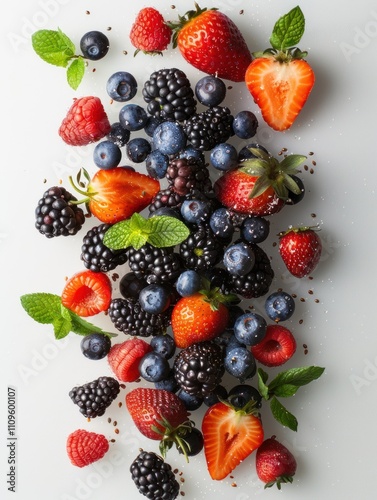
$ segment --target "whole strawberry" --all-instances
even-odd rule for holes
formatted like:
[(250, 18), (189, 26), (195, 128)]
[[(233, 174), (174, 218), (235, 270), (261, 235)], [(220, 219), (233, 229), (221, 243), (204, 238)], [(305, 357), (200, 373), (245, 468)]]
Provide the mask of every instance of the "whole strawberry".
[(265, 440), (259, 447), (256, 454), (256, 469), (259, 479), (265, 483), (265, 488), (271, 487), (275, 484), (280, 491), (282, 483), (292, 483), (294, 474), (296, 473), (297, 467), (297, 463), (295, 458), (292, 453), (274, 437)]
[(179, 16), (179, 21), (175, 23), (169, 23), (174, 32), (173, 39), (173, 46), (178, 48), (186, 61), (196, 68), (211, 75), (237, 82), (244, 81), (246, 70), (252, 59), (251, 53), (243, 36), (236, 24), (226, 15), (216, 9), (200, 8), (195, 2), (195, 9), (188, 12), (183, 16)]
[(101, 459), (109, 449), (109, 443), (104, 435), (86, 431), (87, 430), (79, 429), (69, 435), (67, 439), (66, 446), (68, 456), (72, 464), (81, 468)]
[(322, 242), (316, 230), (305, 225), (304, 227), (290, 228), (285, 232), (280, 234), (279, 247), (280, 255), (288, 270), (292, 275), (298, 278), (302, 278), (307, 276), (313, 272), (317, 265), (320, 259), (322, 251)]
[(152, 7), (146, 7), (139, 11), (131, 28), (130, 35), (130, 40), (133, 46), (136, 48), (135, 55), (140, 51), (151, 54), (159, 54), (166, 49), (170, 42), (172, 34), (172, 30), (166, 23), (161, 13)]
[(84, 146), (98, 141), (107, 135), (111, 129), (110, 123), (101, 101), (98, 97), (90, 96), (85, 96), (74, 100), (74, 102), (62, 122), (58, 132), (63, 141), (69, 145), (76, 146)]

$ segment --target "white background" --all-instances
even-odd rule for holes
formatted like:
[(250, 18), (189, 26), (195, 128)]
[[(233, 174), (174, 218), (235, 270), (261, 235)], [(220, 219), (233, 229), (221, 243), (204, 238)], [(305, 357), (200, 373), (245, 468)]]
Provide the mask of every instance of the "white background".
[[(74, 386), (111, 373), (106, 361), (92, 362), (82, 356), (79, 346), (80, 338), (71, 333), (65, 340), (55, 341), (50, 327), (34, 323), (21, 309), (19, 296), (37, 291), (60, 294), (66, 277), (83, 268), (79, 257), (82, 236), (47, 240), (34, 229), (34, 207), (46, 188), (60, 181), (68, 188), (67, 177), (83, 166), (92, 171), (92, 147), (70, 148), (63, 144), (56, 131), (74, 97), (91, 94), (101, 96), (111, 121), (116, 121), (121, 104), (111, 104), (105, 93), (106, 80), (114, 71), (131, 70), (141, 86), (153, 70), (174, 66), (185, 70), (193, 84), (202, 76), (174, 52), (153, 58), (140, 54), (135, 59), (127, 34), (139, 8), (153, 4), (169, 20), (193, 7), (190, 1), (177, 1), (175, 11), (169, 2), (161, 0), (151, 3), (118, 1), (18, 0), (1, 19), (2, 68), (0, 84), (2, 129), (0, 257), (2, 266), (0, 282), (2, 319), (0, 417), (0, 497), (26, 500), (141, 499), (130, 478), (128, 467), (140, 448), (157, 451), (156, 443), (143, 438), (135, 429), (125, 409), (113, 405), (104, 418), (87, 422), (68, 398), (68, 391)], [(183, 473), (185, 498), (192, 500), (226, 498), (339, 499), (375, 499), (377, 427), (377, 346), (375, 322), (375, 277), (376, 191), (377, 171), (375, 163), (377, 101), (377, 7), (374, 0), (361, 0), (357, 2), (301, 0), (300, 4), (308, 24), (299, 48), (310, 50), (308, 59), (316, 72), (316, 85), (304, 109), (292, 129), (284, 133), (273, 132), (265, 125), (243, 83), (232, 84), (226, 103), (233, 112), (249, 108), (261, 118), (257, 139), (276, 155), (284, 146), (290, 153), (309, 154), (307, 165), (314, 170), (302, 172), (308, 190), (303, 203), (271, 218), (272, 236), (264, 246), (277, 275), (272, 288), (282, 287), (297, 295), (297, 310), (290, 324), (298, 342), (298, 350), (288, 366), (313, 365), (326, 366), (325, 374), (285, 403), (300, 421), (297, 434), (281, 427), (270, 418), (266, 407), (263, 413), (266, 434), (274, 434), (294, 452), (299, 465), (294, 483), (277, 490), (264, 491), (256, 476), (253, 456), (234, 471), (233, 477), (217, 483), (209, 478), (203, 456), (191, 459), (189, 465), (173, 450), (167, 460)], [(83, 82), (76, 93), (66, 85), (64, 69), (47, 65), (33, 53), (29, 37), (36, 29), (60, 27), (77, 45), (83, 33), (95, 29), (107, 32), (112, 47), (106, 59), (89, 65)], [(320, 223), (324, 247), (323, 258), (311, 281), (289, 278), (277, 254), (275, 234), (289, 225)], [(202, 0), (202, 6), (217, 6), (238, 24), (252, 51), (266, 48), (274, 22), (298, 3), (294, 1)], [(103, 460), (83, 470), (71, 466), (64, 451), (67, 434), (80, 427), (103, 433), (116, 440)], [(10, 385), (17, 390), (17, 493), (8, 493), (5, 474), (9, 471), (7, 440), (7, 389)], [(111, 328), (105, 316), (94, 320), (99, 324)], [(134, 101), (142, 104), (140, 91)], [(255, 300), (257, 310), (264, 303)]]

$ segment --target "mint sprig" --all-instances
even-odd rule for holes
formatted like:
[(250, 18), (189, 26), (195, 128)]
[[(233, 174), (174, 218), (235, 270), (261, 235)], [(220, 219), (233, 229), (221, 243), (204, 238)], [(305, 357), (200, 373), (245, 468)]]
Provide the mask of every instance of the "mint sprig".
[(35, 52), (41, 59), (50, 64), (61, 67), (67, 68), (67, 80), (69, 85), (76, 91), (81, 82), (85, 72), (85, 61), (83, 56), (75, 54), (75, 46), (68, 36), (59, 29), (57, 30), (40, 30), (35, 32), (32, 36), (32, 45)]
[(22, 307), (31, 318), (37, 322), (43, 324), (52, 324), (54, 333), (56, 339), (61, 339), (65, 337), (71, 332), (84, 336), (93, 333), (101, 333), (111, 337), (117, 336), (117, 334), (107, 332), (85, 320), (72, 311), (71, 311), (62, 304), (60, 296), (54, 294), (42, 293), (23, 294), (20, 299)]
[(305, 28), (305, 19), (302, 11), (299, 6), (297, 6), (277, 20), (274, 26), (270, 39), (271, 46), (275, 49), (283, 51), (298, 44), (303, 36)]
[(129, 219), (117, 223), (107, 230), (104, 236), (103, 242), (109, 248), (113, 250), (118, 250), (130, 247), (137, 249), (148, 243), (157, 248), (176, 246), (183, 241), (189, 236), (190, 232), (186, 225), (178, 219), (168, 216), (154, 216), (147, 219), (142, 216), (138, 213), (134, 213)]
[(258, 369), (258, 389), (260, 393), (265, 400), (270, 402), (270, 407), (272, 415), (278, 422), (296, 432), (298, 427), (298, 422), (296, 418), (281, 402), (278, 398), (286, 398), (295, 395), (299, 388), (319, 378), (326, 368), (314, 366), (307, 366), (305, 367), (293, 368), (279, 373), (272, 381), (268, 383), (268, 374), (261, 368)]

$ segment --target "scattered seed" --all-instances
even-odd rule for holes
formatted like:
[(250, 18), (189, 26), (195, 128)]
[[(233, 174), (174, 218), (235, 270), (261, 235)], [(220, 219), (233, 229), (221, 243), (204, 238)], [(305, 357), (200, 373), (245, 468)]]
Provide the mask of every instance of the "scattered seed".
[(299, 322), (300, 325), (303, 324), (303, 319), (300, 319)]
[(304, 351), (304, 355), (307, 355), (308, 353), (308, 349), (305, 349)]
[(309, 171), (311, 175), (312, 174), (314, 173), (314, 169), (312, 168), (311, 167)]
[(317, 216), (315, 213), (311, 213), (311, 217), (314, 218), (318, 217)]
[(230, 85), (229, 85), (228, 88), (228, 90), (230, 90), (234, 87)]
[(301, 297), (303, 298), (300, 298), (301, 303), (302, 302), (305, 302), (305, 298)]
[(171, 9), (175, 9), (177, 7), (175, 5), (171, 5), (170, 7)]
[(123, 389), (127, 388), (126, 387), (126, 385), (124, 384), (120, 384), (120, 387)]
[(180, 479), (180, 482), (184, 483), (185, 481), (185, 480), (182, 476)]
[(314, 155), (314, 151), (313, 153), (312, 151), (307, 154), (310, 156)]
[(292, 296), (292, 298), (297, 298), (297, 295), (293, 293)]
[(185, 492), (181, 491), (180, 494), (181, 496), (185, 496)]
[(127, 50), (123, 50), (123, 54), (126, 55), (128, 54)]
[(109, 424), (110, 422), (111, 424), (111, 420), (112, 420), (110, 416), (107, 420)]
[(90, 15), (90, 11), (88, 10), (87, 9), (85, 13), (87, 14), (85, 15)]
[(107, 31), (111, 31), (112, 29), (113, 28), (109, 27), (108, 26)]
[(244, 9), (240, 10), (239, 14), (242, 15), (244, 14), (244, 10), (242, 10)]
[(312, 163), (313, 166), (316, 166), (317, 164), (315, 160), (313, 160)]
[(92, 71), (93, 73), (96, 72), (96, 68), (93, 68)]
[(114, 432), (117, 434), (119, 434), (119, 430), (117, 427)]
[(234, 482), (232, 482), (231, 485), (233, 487), (237, 487), (237, 484)]
[(114, 421), (113, 424), (115, 426), (117, 426), (117, 421)]
[(307, 171), (309, 167), (306, 165), (304, 165), (304, 170), (306, 170)]
[(119, 402), (118, 405), (119, 408), (123, 407), (122, 406), (122, 402)]
[(319, 303), (321, 301), (319, 299), (315, 299), (314, 301), (315, 303)]
[(114, 443), (117, 441), (113, 438), (109, 440), (111, 441), (110, 442)]
[(313, 290), (309, 289), (308, 292), (308, 294), (313, 295), (314, 291), (313, 293)]

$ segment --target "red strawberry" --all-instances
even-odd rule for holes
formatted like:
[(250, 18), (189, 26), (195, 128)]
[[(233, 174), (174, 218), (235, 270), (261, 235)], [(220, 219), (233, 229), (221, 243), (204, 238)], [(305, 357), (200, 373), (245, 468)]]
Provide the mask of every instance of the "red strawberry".
[(292, 357), (296, 350), (296, 341), (290, 330), (280, 325), (273, 324), (267, 326), (266, 333), (263, 339), (257, 344), (251, 347), (251, 351), (257, 361), (268, 367), (274, 367), (282, 365)]
[(278, 131), (286, 130), (291, 127), (307, 100), (315, 82), (315, 75), (311, 67), (304, 59), (307, 54), (292, 46), (298, 43), (303, 33), (305, 22), (301, 9), (296, 7), (276, 23), (270, 40), (273, 48), (258, 54), (248, 67), (245, 76), (245, 81), (248, 89), (261, 110), (263, 118), (269, 126)]
[(108, 170), (99, 169), (89, 182), (86, 191), (74, 186), (77, 191), (86, 197), (83, 201), (87, 202), (90, 212), (102, 222), (113, 224), (128, 218), (136, 212), (139, 212), (146, 208), (160, 189), (159, 181), (152, 178), (147, 175), (134, 171), (126, 167), (119, 167)]
[(141, 358), (148, 352), (152, 351), (152, 347), (145, 341), (136, 337), (132, 337), (122, 343), (114, 344), (111, 348), (107, 356), (109, 364), (117, 379), (123, 382), (134, 382), (140, 377), (139, 366)]
[(223, 295), (216, 289), (210, 290), (203, 290), (187, 297), (182, 297), (173, 307), (171, 318), (171, 324), (176, 347), (183, 349), (195, 343), (212, 340), (224, 330), (228, 323), (229, 315), (229, 311), (225, 303), (233, 299), (233, 295)]
[(294, 276), (298, 278), (302, 278), (307, 276), (314, 271), (320, 259), (322, 251), (322, 243), (320, 237), (314, 229), (309, 227), (300, 227), (298, 228), (291, 228), (280, 235), (279, 246), (279, 252), (289, 272)]
[(61, 298), (63, 306), (64, 306), (82, 317), (92, 316), (108, 309), (110, 304), (112, 291), (111, 281), (107, 275), (101, 272), (95, 272), (88, 270), (78, 272), (67, 280), (62, 293)]
[(66, 446), (68, 456), (72, 464), (81, 468), (91, 464), (101, 459), (105, 455), (109, 448), (109, 444), (108, 441), (104, 435), (86, 431), (87, 430), (79, 429), (69, 435), (67, 439)]
[(73, 104), (62, 122), (58, 132), (63, 141), (72, 146), (83, 146), (98, 141), (104, 137), (110, 132), (111, 126), (108, 118), (100, 99), (97, 97), (88, 96), (75, 99)]
[(276, 484), (278, 489), (281, 490), (281, 484), (288, 483), (292, 483), (294, 474), (296, 473), (297, 467), (297, 463), (295, 458), (291, 452), (286, 447), (276, 440), (275, 436), (265, 440), (258, 449), (256, 455), (256, 469), (259, 479), (265, 483), (265, 488), (270, 487)]
[(230, 405), (220, 402), (210, 407), (204, 415), (202, 425), (202, 429), (204, 440), (204, 449), (208, 470), (212, 479), (217, 480), (221, 480), (227, 476), (244, 460), (255, 450), (259, 447), (264, 438), (263, 428), (259, 417), (255, 415), (252, 407), (240, 409), (236, 409)]
[(160, 441), (178, 427), (188, 421), (188, 413), (182, 400), (174, 393), (163, 389), (145, 388), (140, 387), (132, 390), (126, 396), (126, 405), (130, 415), (140, 432), (145, 436), (151, 439)]
[(139, 11), (131, 28), (130, 35), (130, 41), (136, 49), (135, 56), (140, 50), (146, 53), (157, 54), (166, 49), (170, 42), (172, 34), (172, 30), (166, 23), (161, 13), (152, 7), (146, 7)]
[(236, 25), (228, 16), (214, 8), (209, 10), (205, 8), (201, 9), (195, 2), (196, 10), (188, 11), (184, 16), (180, 16), (178, 22), (169, 24), (174, 29), (173, 46), (178, 48), (186, 61), (196, 68), (206, 73), (222, 78), (237, 82), (244, 81), (246, 70), (252, 59), (250, 51), (242, 34)]
[(256, 216), (267, 216), (279, 212), (289, 198), (290, 191), (296, 194), (302, 193), (300, 188), (293, 177), (298, 172), (297, 168), (306, 157), (301, 155), (289, 155), (280, 162), (260, 148), (249, 148), (254, 157), (243, 161), (238, 168), (227, 171), (215, 181), (214, 186), (215, 193), (220, 202), (226, 207), (240, 213)]

